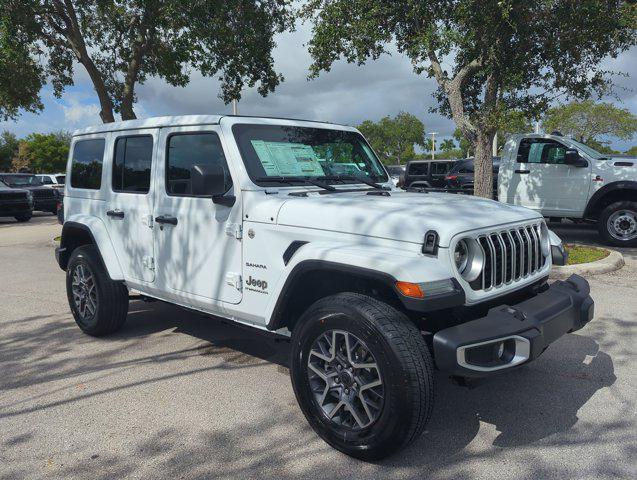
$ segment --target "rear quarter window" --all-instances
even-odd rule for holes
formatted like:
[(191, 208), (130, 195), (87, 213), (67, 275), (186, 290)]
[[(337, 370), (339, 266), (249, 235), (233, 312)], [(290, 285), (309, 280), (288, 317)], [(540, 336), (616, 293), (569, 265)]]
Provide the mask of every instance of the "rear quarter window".
[(71, 174), (71, 186), (74, 188), (95, 190), (99, 190), (101, 186), (102, 169), (105, 145), (105, 139), (91, 139), (78, 141), (74, 144), (72, 157)]

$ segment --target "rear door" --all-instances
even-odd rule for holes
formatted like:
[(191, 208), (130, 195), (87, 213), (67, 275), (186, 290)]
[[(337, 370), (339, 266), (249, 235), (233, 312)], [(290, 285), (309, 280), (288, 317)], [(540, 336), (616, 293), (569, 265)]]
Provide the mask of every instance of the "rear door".
[(110, 156), (109, 195), (103, 219), (109, 230), (110, 235), (121, 262), (125, 278), (132, 281), (153, 282), (155, 274), (154, 265), (153, 220), (152, 216), (154, 200), (153, 191), (151, 187), (154, 152), (157, 146), (159, 129), (144, 129), (140, 130), (112, 133), (108, 143), (108, 155)]

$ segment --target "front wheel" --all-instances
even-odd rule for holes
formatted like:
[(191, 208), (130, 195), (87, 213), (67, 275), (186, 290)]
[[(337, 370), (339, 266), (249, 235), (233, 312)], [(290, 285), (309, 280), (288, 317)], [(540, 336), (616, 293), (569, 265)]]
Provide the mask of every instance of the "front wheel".
[(342, 293), (319, 300), (307, 310), (294, 330), (292, 342), (291, 377), (297, 401), (311, 426), (324, 440), (335, 448), (351, 456), (372, 461), (387, 456), (405, 446), (421, 434), (430, 416), (433, 405), (433, 363), (428, 349), (418, 329), (401, 313), (389, 306), (370, 297), (353, 293)]
[(598, 223), (599, 232), (606, 242), (613, 245), (623, 247), (633, 247), (637, 246), (637, 203), (629, 201), (620, 201), (608, 205), (601, 213)]
[(25, 222), (28, 222), (32, 217), (32, 213), (30, 212), (22, 215), (15, 216), (16, 221), (21, 223)]

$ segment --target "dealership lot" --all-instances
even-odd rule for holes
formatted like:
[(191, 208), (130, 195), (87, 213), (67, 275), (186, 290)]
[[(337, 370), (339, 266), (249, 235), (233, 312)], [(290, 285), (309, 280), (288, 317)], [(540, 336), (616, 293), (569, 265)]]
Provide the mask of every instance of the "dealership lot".
[[(81, 334), (68, 311), (63, 274), (54, 261), (52, 239), (61, 231), (52, 215), (39, 215), (26, 225), (0, 220), (0, 479), (9, 478), (250, 478), (456, 478), (635, 478), (637, 370), (634, 366), (637, 312), (634, 278), (637, 273), (637, 250), (623, 251), (627, 264), (621, 271), (590, 278), (597, 316), (585, 329), (560, 339), (535, 363), (470, 388), (455, 386), (439, 374), (434, 415), (425, 434), (407, 450), (377, 464), (362, 463), (332, 450), (311, 431), (296, 404), (286, 368), (289, 344), (162, 303), (132, 302), (127, 326), (111, 338), (95, 339)], [(588, 226), (551, 226), (568, 241), (597, 242), (596, 231)]]

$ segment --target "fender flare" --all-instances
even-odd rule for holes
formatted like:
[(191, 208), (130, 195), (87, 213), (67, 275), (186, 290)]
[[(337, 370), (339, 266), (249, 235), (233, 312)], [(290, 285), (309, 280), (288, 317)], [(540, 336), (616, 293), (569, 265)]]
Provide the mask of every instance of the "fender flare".
[(97, 248), (103, 264), (109, 275), (112, 280), (124, 280), (123, 272), (120, 263), (105, 226), (99, 217), (88, 216), (75, 217), (70, 221), (65, 221), (63, 226), (59, 252), (59, 263), (61, 268), (65, 270), (72, 252), (66, 249), (72, 244), (68, 236), (70, 231), (78, 229), (82, 230), (88, 234)]
[(619, 190), (630, 190), (637, 193), (637, 181), (616, 181), (605, 185), (594, 193), (588, 202), (583, 217), (588, 218), (597, 205), (608, 193)]

